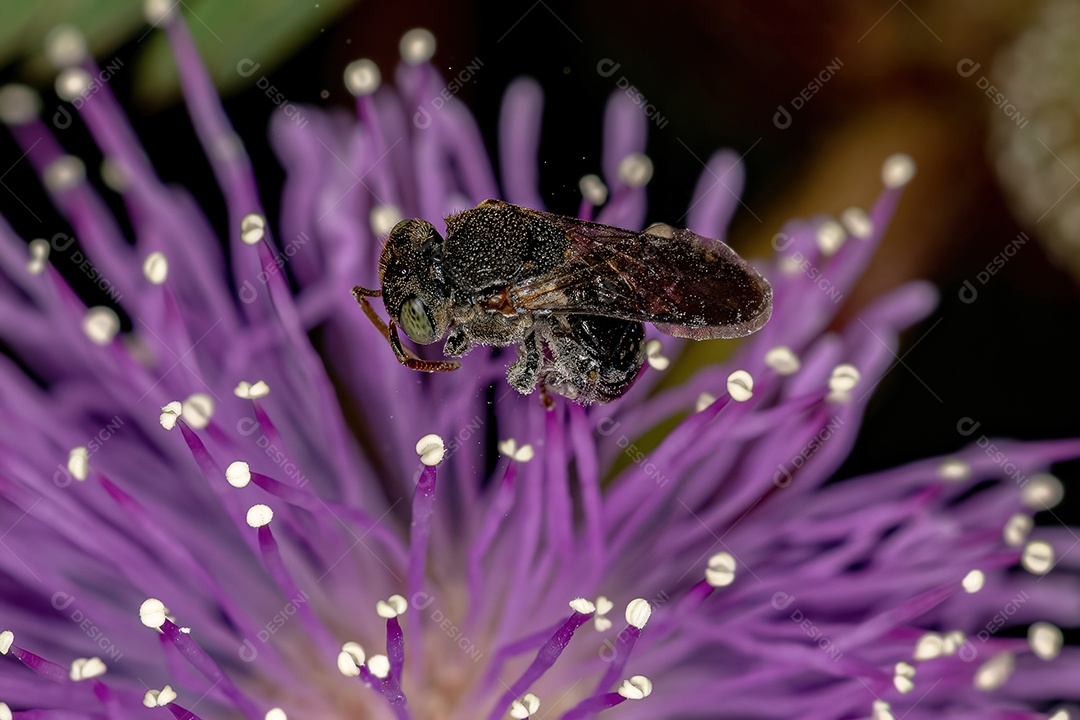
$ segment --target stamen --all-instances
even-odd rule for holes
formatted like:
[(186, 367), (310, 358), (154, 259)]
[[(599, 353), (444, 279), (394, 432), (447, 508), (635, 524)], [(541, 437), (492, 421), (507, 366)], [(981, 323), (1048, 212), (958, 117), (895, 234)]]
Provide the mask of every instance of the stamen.
[(382, 619), (394, 619), (404, 614), (408, 607), (407, 601), (403, 596), (395, 594), (391, 596), (385, 601), (380, 600), (376, 604), (376, 612)]
[(381, 73), (375, 62), (367, 58), (362, 58), (349, 63), (346, 67), (344, 73), (344, 82), (350, 93), (357, 97), (374, 93), (379, 87), (381, 83)]
[(369, 215), (369, 220), (373, 233), (379, 237), (387, 237), (395, 225), (402, 220), (402, 215), (400, 210), (396, 206), (384, 204), (378, 204), (373, 207)]
[(975, 688), (984, 691), (993, 691), (1005, 684), (1015, 668), (1015, 656), (1011, 653), (1006, 652), (995, 655), (977, 669), (973, 681)]
[(112, 343), (120, 329), (120, 320), (116, 313), (110, 308), (102, 306), (97, 306), (88, 309), (83, 319), (82, 328), (85, 335), (94, 343), (101, 346), (106, 346)]
[(529, 444), (518, 447), (515, 438), (509, 438), (498, 443), (498, 449), (500, 453), (517, 462), (529, 462), (534, 456), (534, 448)]
[(73, 681), (80, 681), (104, 675), (107, 671), (107, 667), (103, 661), (98, 657), (90, 658), (78, 658), (72, 661), (69, 672), (69, 678)]
[(766, 353), (764, 361), (767, 366), (782, 376), (792, 375), (800, 369), (801, 365), (799, 357), (789, 348), (785, 346), (778, 346), (771, 349)]
[(264, 717), (264, 720), (288, 720), (287, 715), (283, 709), (279, 708), (273, 708), (268, 711)]
[(661, 342), (655, 339), (651, 339), (645, 343), (645, 351), (648, 363), (654, 370), (663, 371), (670, 365), (670, 359), (662, 354), (663, 347)]
[(938, 468), (938, 476), (944, 480), (955, 482), (967, 481), (971, 476), (971, 470), (970, 466), (966, 461), (959, 459), (950, 459), (941, 463)]
[(415, 449), (423, 464), (432, 467), (437, 465), (442, 461), (445, 451), (445, 446), (443, 440), (439, 435), (433, 433), (423, 436), (417, 443)]
[(360, 675), (360, 667), (364, 665), (366, 660), (366, 655), (361, 645), (352, 641), (344, 643), (341, 651), (338, 656), (337, 665), (340, 672), (347, 677), (355, 677)]
[(62, 155), (53, 160), (43, 171), (43, 183), (50, 192), (61, 193), (68, 191), (84, 181), (86, 176), (85, 165), (81, 159), (68, 155)]
[(207, 427), (214, 413), (215, 407), (213, 398), (209, 394), (203, 393), (194, 393), (183, 402), (181, 415), (192, 428), (199, 430)]
[(1004, 542), (1011, 547), (1020, 547), (1024, 545), (1034, 525), (1032, 517), (1028, 515), (1017, 513), (1010, 517), (1005, 526), (1003, 532)]
[(145, 278), (154, 285), (161, 285), (167, 280), (169, 267), (167, 257), (161, 251), (156, 251), (149, 254), (144, 261), (143, 266), (143, 273)]
[(7, 655), (13, 643), (14, 637), (13, 632), (9, 631), (0, 632), (0, 655)]
[(871, 720), (897, 720), (891, 711), (891, 706), (883, 700), (878, 699), (873, 701), (872, 708), (872, 713)]
[(164, 707), (176, 699), (177, 695), (170, 685), (166, 685), (160, 690), (152, 689), (147, 691), (144, 696), (143, 701), (144, 706), (149, 708), (160, 707)]
[(732, 399), (737, 402), (747, 402), (753, 395), (753, 379), (751, 375), (744, 370), (737, 370), (728, 376), (727, 383), (727, 390)]
[(843, 226), (838, 222), (834, 220), (829, 220), (822, 223), (817, 229), (815, 235), (817, 246), (823, 256), (828, 257), (836, 253), (842, 246), (846, 240), (847, 236)]
[(933, 659), (942, 656), (944, 654), (944, 639), (942, 635), (933, 632), (929, 632), (920, 637), (916, 644), (913, 653), (913, 659), (917, 661), (924, 661)]
[(578, 598), (569, 603), (574, 612), (559, 627), (547, 642), (541, 647), (533, 661), (517, 681), (502, 695), (489, 716), (489, 720), (497, 720), (517, 698), (549, 669), (553, 666), (576, 632), (591, 616), (596, 606), (583, 598)]
[(857, 207), (851, 207), (844, 210), (840, 215), (840, 219), (844, 226), (851, 235), (861, 240), (869, 238), (873, 233), (874, 228), (873, 223), (865, 211)]
[(44, 38), (45, 54), (50, 64), (57, 70), (82, 63), (88, 56), (88, 50), (85, 36), (81, 31), (72, 25), (62, 24), (51, 29)]
[(162, 602), (155, 598), (150, 598), (143, 602), (140, 608), (139, 615), (141, 623), (145, 626), (152, 629), (160, 629), (164, 624), (167, 619), (168, 610)]
[(69, 453), (67, 465), (68, 472), (78, 481), (85, 481), (88, 476), (88, 463), (89, 455), (86, 446), (79, 446), (72, 449)]
[(167, 430), (171, 430), (175, 427), (178, 420), (182, 413), (182, 404), (178, 401), (173, 401), (161, 408), (161, 413), (159, 417), (159, 421), (162, 427)]
[(1062, 631), (1056, 626), (1047, 622), (1035, 622), (1028, 630), (1028, 641), (1032, 651), (1036, 656), (1045, 661), (1049, 661), (1058, 657), (1062, 648), (1064, 640)]
[(1022, 499), (1025, 505), (1037, 511), (1053, 509), (1064, 499), (1064, 486), (1058, 478), (1046, 473), (1040, 473), (1031, 477), (1022, 489)]
[(516, 720), (524, 720), (536, 714), (540, 706), (540, 700), (534, 693), (527, 693), (521, 698), (512, 702), (510, 708), (510, 716)]
[(631, 188), (637, 188), (644, 187), (651, 179), (654, 169), (651, 159), (643, 153), (633, 153), (623, 158), (618, 164), (617, 175), (619, 181)]
[(961, 584), (965, 592), (972, 594), (979, 592), (985, 584), (986, 577), (984, 573), (980, 570), (975, 569), (970, 571), (963, 579)]
[(905, 662), (900, 662), (895, 665), (893, 683), (897, 690), (902, 694), (906, 694), (915, 688), (912, 679), (916, 673), (916, 669), (911, 665)]
[(642, 630), (652, 615), (652, 608), (649, 602), (642, 598), (636, 598), (627, 605), (625, 612), (627, 628), (620, 632), (613, 646), (605, 643), (606, 652), (601, 656), (610, 663), (608, 668), (594, 689), (594, 695), (607, 690), (621, 676), (639, 637)]
[(264, 216), (258, 213), (249, 213), (242, 218), (241, 223), (241, 238), (242, 242), (248, 245), (256, 245), (265, 237), (266, 225), (266, 220)]
[(228, 466), (226, 470), (226, 478), (229, 484), (236, 488), (242, 488), (247, 486), (250, 482), (252, 478), (248, 463), (241, 461), (235, 461)]
[(653, 688), (651, 680), (647, 677), (642, 675), (637, 675), (625, 680), (620, 686), (617, 693), (628, 700), (636, 700), (643, 699), (651, 694)]
[(269, 387), (264, 381), (260, 380), (254, 383), (250, 383), (246, 381), (240, 381), (234, 390), (234, 395), (240, 398), (253, 400), (267, 396), (269, 393)]
[(169, 24), (176, 18), (176, 9), (180, 4), (171, 0), (145, 0), (143, 7), (143, 13), (146, 20), (150, 25), (155, 26), (159, 24)]
[(378, 654), (373, 656), (368, 660), (367, 665), (373, 675), (381, 680), (385, 680), (389, 676), (390, 670), (390, 664), (389, 659), (386, 655)]
[(1024, 568), (1035, 575), (1044, 575), (1052, 569), (1055, 561), (1055, 555), (1052, 546), (1044, 541), (1033, 541), (1028, 543), (1022, 554), (1021, 563)]
[(249, 508), (246, 515), (246, 523), (251, 527), (256, 529), (265, 527), (273, 520), (273, 511), (269, 506), (262, 504), (256, 504)]
[(702, 412), (713, 404), (717, 398), (713, 395), (707, 392), (702, 392), (698, 397), (695, 404), (695, 412)]
[(579, 181), (579, 189), (584, 199), (592, 205), (597, 207), (603, 205), (606, 201), (608, 197), (608, 188), (601, 178), (595, 174), (585, 174)]
[(31, 241), (28, 246), (29, 254), (27, 265), (28, 272), (33, 275), (38, 275), (43, 272), (49, 257), (51, 249), (49, 242), (43, 238), (36, 238)]
[(84, 95), (90, 87), (92, 79), (89, 73), (81, 67), (68, 67), (59, 74), (55, 81), (55, 91), (62, 100), (72, 102)]
[(406, 32), (402, 37), (399, 43), (399, 51), (402, 59), (406, 64), (417, 65), (430, 61), (436, 51), (436, 40), (434, 35), (428, 30), (424, 28), (415, 28)]
[(614, 603), (604, 596), (598, 596), (595, 604), (594, 627), (599, 632), (604, 632), (612, 627), (612, 621), (606, 617), (607, 613), (614, 607)]
[(16, 126), (28, 124), (39, 116), (41, 109), (41, 100), (37, 93), (27, 86), (20, 84), (8, 84), (0, 88), (0, 121), (10, 126)]
[(889, 156), (884, 162), (882, 168), (882, 181), (886, 188), (895, 189), (906, 185), (914, 176), (916, 168), (913, 159), (908, 155), (899, 153)]
[(9, 706), (4, 702), (0, 702), (0, 720), (13, 720), (13, 715), (11, 710)]
[(709, 559), (705, 574), (706, 581), (713, 587), (725, 587), (731, 584), (735, 580), (736, 566), (736, 562), (734, 557), (728, 552), (721, 552), (715, 554)]

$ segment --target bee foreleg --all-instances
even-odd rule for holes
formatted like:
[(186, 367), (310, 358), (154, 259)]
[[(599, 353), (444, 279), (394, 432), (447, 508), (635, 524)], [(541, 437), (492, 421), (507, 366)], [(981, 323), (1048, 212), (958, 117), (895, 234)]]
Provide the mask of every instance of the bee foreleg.
[(456, 361), (430, 361), (419, 358), (404, 348), (397, 333), (397, 325), (391, 320), (389, 326), (383, 322), (367, 298), (380, 296), (382, 292), (366, 289), (358, 286), (353, 288), (353, 295), (363, 310), (365, 314), (390, 344), (399, 362), (410, 369), (428, 372), (452, 371), (458, 369), (461, 365)]
[(507, 369), (507, 379), (510, 385), (519, 392), (527, 395), (532, 393), (536, 386), (543, 357), (539, 340), (535, 333), (531, 332), (517, 345), (517, 360)]

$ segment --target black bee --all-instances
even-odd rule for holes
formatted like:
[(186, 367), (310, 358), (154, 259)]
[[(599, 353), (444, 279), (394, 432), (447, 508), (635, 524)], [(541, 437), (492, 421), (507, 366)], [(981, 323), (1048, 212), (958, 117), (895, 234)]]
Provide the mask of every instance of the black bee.
[[(366, 313), (388, 339), (399, 361), (411, 369), (430, 372), (456, 370), (460, 362), (421, 360), (403, 346), (397, 334), (398, 326), (417, 344), (432, 344), (445, 337), (444, 354), (459, 358), (477, 345), (506, 346), (517, 344), (517, 360), (507, 368), (508, 383), (524, 395), (539, 387), (549, 407), (548, 389), (583, 404), (612, 401), (625, 393), (635, 380), (645, 358), (644, 321), (669, 335), (700, 340), (743, 337), (760, 329), (771, 315), (772, 291), (768, 282), (724, 243), (658, 223), (640, 233), (534, 210), (489, 198), (473, 209), (446, 217), (448, 232), (445, 240), (430, 223), (419, 219), (402, 220), (392, 229), (380, 256), (380, 291), (354, 287), (352, 292)], [(384, 324), (366, 298), (381, 296), (391, 320)]]

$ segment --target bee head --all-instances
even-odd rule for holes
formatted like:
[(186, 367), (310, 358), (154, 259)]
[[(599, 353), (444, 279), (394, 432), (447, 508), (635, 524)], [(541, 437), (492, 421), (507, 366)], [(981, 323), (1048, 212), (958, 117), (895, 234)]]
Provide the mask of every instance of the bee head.
[(388, 313), (411, 340), (420, 344), (434, 343), (445, 336), (450, 322), (450, 302), (442, 272), (442, 259), (443, 239), (431, 223), (418, 219), (406, 219), (398, 223), (391, 231), (381, 253), (380, 266), (383, 299)]

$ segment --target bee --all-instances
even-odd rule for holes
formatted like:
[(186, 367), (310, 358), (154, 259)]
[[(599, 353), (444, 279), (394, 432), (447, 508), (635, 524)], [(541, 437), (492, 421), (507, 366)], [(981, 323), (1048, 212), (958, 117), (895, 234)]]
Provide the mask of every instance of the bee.
[[(638, 232), (539, 211), (489, 198), (474, 208), (446, 217), (448, 233), (444, 239), (429, 221), (404, 219), (392, 229), (380, 255), (379, 270), (381, 289), (352, 288), (356, 301), (389, 342), (400, 364), (425, 373), (458, 370), (458, 360), (423, 360), (401, 344), (398, 327), (415, 343), (428, 345), (446, 338), (442, 351), (449, 357), (461, 357), (477, 346), (517, 346), (517, 359), (507, 368), (507, 382), (522, 394), (530, 394), (539, 386), (545, 405), (551, 407), (549, 390), (584, 405), (613, 401), (624, 394), (636, 380), (645, 358), (644, 322), (669, 335), (697, 340), (744, 337), (760, 329), (771, 315), (772, 289), (768, 282), (726, 244), (660, 223)], [(368, 299), (381, 296), (390, 320), (384, 323)]]

